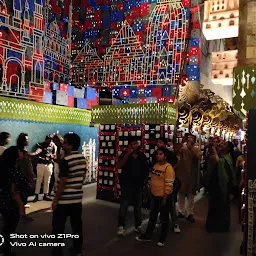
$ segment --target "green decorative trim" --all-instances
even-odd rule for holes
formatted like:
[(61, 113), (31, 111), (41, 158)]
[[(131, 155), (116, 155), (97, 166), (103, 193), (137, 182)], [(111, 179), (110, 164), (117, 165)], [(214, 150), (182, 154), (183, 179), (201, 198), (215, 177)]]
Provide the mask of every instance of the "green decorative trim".
[(58, 123), (69, 124), (74, 124), (89, 125), (91, 121), (91, 111), (74, 108), (64, 107), (54, 105), (46, 104), (25, 100), (4, 97), (0, 97), (0, 118), (8, 119), (23, 120), (38, 122)]
[(235, 110), (243, 113), (243, 115), (247, 115), (245, 113), (251, 109), (256, 109), (256, 66), (251, 66), (253, 67), (238, 67), (234, 69), (234, 74), (233, 95), (233, 107)]
[(156, 124), (161, 123), (176, 124), (176, 106), (169, 103), (154, 103), (150, 104), (135, 104), (117, 105), (101, 106), (97, 106), (93, 107), (92, 112), (92, 121), (96, 123), (105, 124), (115, 124), (113, 123), (122, 124)]

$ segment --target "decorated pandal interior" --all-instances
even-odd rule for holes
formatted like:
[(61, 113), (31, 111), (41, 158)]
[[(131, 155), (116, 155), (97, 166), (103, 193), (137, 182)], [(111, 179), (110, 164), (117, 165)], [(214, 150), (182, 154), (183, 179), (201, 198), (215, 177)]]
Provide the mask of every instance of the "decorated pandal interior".
[(198, 134), (202, 132), (210, 136), (219, 136), (226, 140), (231, 140), (238, 134), (240, 129), (243, 128), (242, 120), (236, 115), (230, 105), (226, 103), (223, 99), (209, 90), (203, 89), (203, 87), (199, 90), (199, 94), (197, 97), (191, 98), (189, 102), (183, 102), (179, 104), (178, 116), (177, 125), (180, 129), (184, 127), (189, 128), (192, 133), (196, 133)]

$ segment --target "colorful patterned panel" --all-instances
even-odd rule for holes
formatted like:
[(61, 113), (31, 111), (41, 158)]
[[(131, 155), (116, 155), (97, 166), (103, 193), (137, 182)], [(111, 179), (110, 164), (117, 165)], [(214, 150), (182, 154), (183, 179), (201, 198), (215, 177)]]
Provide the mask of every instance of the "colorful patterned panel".
[[(95, 0), (83, 1), (75, 0), (74, 5), (72, 44), (72, 55), (74, 59), (84, 55), (83, 47), (87, 43), (92, 49), (96, 49), (97, 53), (98, 64), (95, 68), (95, 76), (89, 76), (85, 74), (78, 79), (76, 74), (73, 75), (72, 82), (77, 85), (89, 84), (89, 86), (105, 83), (105, 85), (112, 87), (121, 83), (126, 83), (137, 86), (155, 84), (153, 85), (178, 84), (180, 77), (180, 73), (185, 73), (184, 63), (191, 55), (190, 64), (200, 65), (200, 39), (201, 34), (200, 25), (198, 17), (200, 12), (197, 6), (201, 1), (197, 4), (188, 0), (160, 1), (131, 0), (120, 2), (113, 0)], [(200, 81), (200, 73), (198, 68), (187, 73), (188, 77), (184, 77), (184, 81)], [(102, 57), (106, 74), (103, 82), (98, 78), (97, 74), (102, 67), (102, 65), (98, 58), (98, 56)], [(83, 67), (79, 71), (91, 69), (91, 63), (88, 64), (84, 63)], [(189, 43), (190, 36), (192, 38)], [(187, 55), (183, 53), (190, 53)]]
[(42, 102), (44, 97), (44, 89), (50, 93), (50, 86), (49, 82), (67, 83), (69, 78), (69, 71), (71, 60), (71, 39), (72, 17), (72, 7), (70, 0), (59, 1), (41, 0), (18, 0), (8, 1), (2, 0), (0, 4), (1, 9), (0, 16), (1, 21), (0, 28), (0, 94), (5, 96), (22, 98), (34, 100)]
[(256, 67), (247, 67), (245, 68), (235, 68), (234, 70), (234, 74), (233, 95), (233, 106), (236, 111), (241, 111), (245, 116), (247, 111), (251, 109), (256, 109)]

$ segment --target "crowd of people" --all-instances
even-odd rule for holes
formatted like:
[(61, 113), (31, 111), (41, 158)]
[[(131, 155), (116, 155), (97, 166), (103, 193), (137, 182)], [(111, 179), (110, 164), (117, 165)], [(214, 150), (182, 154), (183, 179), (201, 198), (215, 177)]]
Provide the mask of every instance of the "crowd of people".
[[(39, 199), (39, 193), (43, 184), (43, 200), (52, 201), (53, 218), (52, 223), (52, 233), (58, 238), (58, 234), (63, 234), (67, 217), (70, 216), (71, 225), (74, 232), (79, 238), (74, 240), (73, 255), (82, 255), (83, 234), (82, 227), (82, 201), (83, 191), (82, 187), (86, 176), (86, 161), (84, 156), (78, 152), (81, 141), (79, 136), (74, 133), (68, 133), (63, 138), (57, 134), (55, 135), (47, 135), (44, 142), (38, 144), (34, 153), (29, 153), (27, 150), (29, 139), (28, 134), (22, 133), (17, 137), (17, 145), (7, 148), (10, 141), (11, 135), (5, 131), (0, 134), (0, 164), (1, 168), (0, 177), (0, 213), (3, 217), (4, 221), (4, 225), (2, 233), (4, 238), (4, 244), (0, 247), (1, 253), (6, 256), (15, 255), (12, 251), (10, 240), (10, 234), (14, 234), (20, 220), (29, 221), (33, 221), (33, 219), (26, 215), (25, 209), (29, 195), (35, 195), (33, 202), (36, 203)], [(52, 255), (62, 255), (62, 247), (55, 247), (52, 251)], [(53, 189), (55, 191), (53, 200), (50, 196)], [(54, 243), (62, 243), (57, 239), (52, 239)], [(34, 164), (35, 172), (32, 169)]]
[[(142, 193), (146, 186), (150, 191), (150, 210), (148, 226), (145, 232), (136, 237), (136, 241), (147, 242), (151, 241), (153, 232), (156, 227), (161, 227), (160, 237), (157, 245), (161, 247), (165, 244), (169, 228), (169, 216), (171, 216), (172, 228), (175, 233), (180, 233), (181, 231), (178, 223), (178, 219), (186, 218), (186, 220), (192, 223), (196, 222), (194, 215), (194, 202), (195, 196), (203, 185), (205, 189), (205, 194), (208, 194), (209, 207), (206, 222), (206, 230), (209, 232), (225, 232), (229, 231), (231, 223), (230, 218), (230, 204), (232, 195), (236, 202), (240, 211), (241, 205), (239, 201), (241, 189), (243, 182), (241, 174), (245, 160), (245, 153), (242, 153), (238, 145), (238, 139), (232, 142), (226, 141), (218, 137), (210, 138), (202, 154), (197, 144), (194, 136), (187, 134), (185, 141), (181, 144), (176, 145), (174, 150), (170, 150), (166, 138), (160, 138), (157, 143), (157, 148), (150, 163), (147, 160), (145, 154), (140, 151), (140, 147), (137, 140), (130, 138), (128, 149), (119, 157), (119, 169), (123, 169), (119, 175), (119, 179), (121, 187), (121, 196), (117, 234), (122, 236), (125, 232), (125, 220), (128, 207), (131, 201), (134, 206), (134, 223), (136, 232), (141, 232), (141, 214), (142, 196), (148, 193)], [(201, 174), (200, 164), (203, 163), (203, 176), (200, 180)], [(160, 219), (157, 218), (160, 212)]]
[[(219, 137), (210, 138), (203, 154), (197, 144), (194, 136), (188, 134), (184, 142), (175, 146), (173, 151), (168, 146), (168, 141), (164, 138), (158, 139), (157, 146), (151, 162), (148, 161), (146, 156), (141, 150), (137, 139), (131, 137), (126, 151), (121, 154), (118, 161), (118, 168), (122, 170), (119, 174), (119, 181), (121, 189), (121, 195), (117, 235), (122, 236), (125, 232), (126, 215), (131, 202), (134, 207), (134, 221), (135, 231), (140, 234), (135, 239), (140, 242), (147, 242), (151, 241), (154, 229), (161, 228), (160, 236), (157, 245), (163, 247), (166, 241), (169, 229), (169, 216), (171, 216), (172, 230), (177, 234), (181, 232), (178, 220), (183, 218), (192, 223), (196, 222), (194, 214), (194, 197), (201, 188), (200, 179), (200, 164), (203, 159), (203, 177), (205, 192), (208, 196), (209, 205), (206, 226), (208, 232), (228, 232), (231, 224), (230, 217), (230, 206), (231, 194), (239, 205), (239, 185), (241, 189), (243, 183), (241, 173), (245, 159), (245, 154), (241, 152), (237, 140), (226, 142)], [(86, 174), (86, 161), (83, 155), (77, 152), (80, 146), (80, 137), (73, 133), (66, 134), (63, 139), (60, 135), (47, 135), (44, 142), (37, 145), (36, 151), (30, 154), (27, 150), (29, 139), (27, 134), (21, 133), (17, 139), (17, 145), (8, 148), (11, 135), (3, 131), (0, 135), (0, 159), (1, 163), (0, 182), (0, 212), (3, 216), (5, 223), (3, 233), (6, 242), (1, 249), (5, 255), (12, 255), (10, 243), (10, 234), (14, 233), (20, 220), (29, 221), (34, 221), (26, 215), (25, 207), (27, 203), (28, 196), (35, 194), (34, 203), (38, 201), (42, 185), (43, 200), (52, 201), (53, 216), (52, 227), (52, 234), (63, 234), (66, 220), (69, 215), (74, 234), (79, 236), (79, 239), (74, 239), (74, 255), (82, 255), (83, 234), (82, 225), (82, 201), (83, 191), (82, 187)], [(141, 213), (143, 198), (146, 194), (149, 195), (150, 206), (149, 221), (145, 232), (142, 232), (142, 218)], [(62, 255), (62, 247), (54, 247), (52, 255)], [(52, 191), (54, 191), (54, 200), (50, 196)], [(61, 242), (61, 239), (54, 239), (54, 242)]]

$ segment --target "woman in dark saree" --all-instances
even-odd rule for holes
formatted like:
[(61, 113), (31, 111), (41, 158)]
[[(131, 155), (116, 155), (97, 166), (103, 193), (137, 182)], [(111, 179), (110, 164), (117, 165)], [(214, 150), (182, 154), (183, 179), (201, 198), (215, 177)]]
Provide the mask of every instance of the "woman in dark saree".
[(231, 146), (232, 146), (228, 141), (222, 146), (213, 147), (212, 151), (211, 160), (211, 164), (212, 166), (211, 171), (209, 174), (208, 186), (209, 202), (208, 214), (206, 222), (206, 228), (208, 232), (229, 232), (231, 222), (230, 217), (230, 197), (232, 190), (234, 182), (234, 168), (232, 158), (230, 154)]

